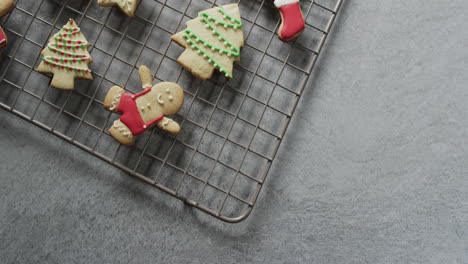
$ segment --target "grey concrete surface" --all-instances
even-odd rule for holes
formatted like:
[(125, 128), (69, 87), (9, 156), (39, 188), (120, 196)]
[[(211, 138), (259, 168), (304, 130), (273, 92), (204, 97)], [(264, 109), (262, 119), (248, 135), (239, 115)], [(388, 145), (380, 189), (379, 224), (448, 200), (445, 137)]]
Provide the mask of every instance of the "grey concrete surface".
[(348, 0), (315, 72), (315, 77), (304, 94), (256, 207), (250, 218), (239, 224), (226, 224), (189, 208), (168, 196), (152, 189), (108, 165), (2, 110), (0, 118), (0, 263), (335, 263), (468, 263), (468, 2), (464, 0), (391, 1), (368, 1)]

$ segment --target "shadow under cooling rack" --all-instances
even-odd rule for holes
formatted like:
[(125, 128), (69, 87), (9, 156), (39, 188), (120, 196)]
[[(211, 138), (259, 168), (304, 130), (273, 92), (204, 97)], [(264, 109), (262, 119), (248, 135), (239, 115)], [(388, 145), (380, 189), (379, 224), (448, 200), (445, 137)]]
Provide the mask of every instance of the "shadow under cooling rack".
[[(18, 0), (16, 9), (1, 20), (10, 42), (0, 59), (0, 107), (5, 109), (109, 163), (191, 205), (226, 222), (240, 222), (249, 215), (255, 203), (296, 107), (332, 25), (341, 7), (342, 0), (301, 1), (307, 28), (296, 41), (288, 43), (281, 42), (275, 34), (280, 22), (280, 16), (270, 0), (213, 1), (203, 0), (142, 0), (134, 18), (127, 18), (116, 8), (100, 8), (95, 0), (71, 0), (65, 1), (43, 0), (34, 1)], [(241, 52), (241, 61), (235, 65), (234, 79), (226, 81), (224, 77), (215, 74), (211, 80), (202, 82), (196, 79), (178, 65), (176, 59), (183, 49), (169, 40), (170, 36), (185, 27), (185, 22), (197, 16), (200, 10), (238, 1), (243, 20), (246, 45)], [(154, 75), (154, 82), (169, 81), (177, 82), (184, 88), (186, 99), (182, 110), (173, 118), (183, 126), (181, 132), (176, 138), (155, 130), (140, 135), (134, 147), (121, 146), (106, 132), (117, 116), (104, 110), (102, 105), (105, 94), (111, 86), (118, 85), (135, 94), (140, 87), (137, 67), (146, 64)], [(51, 77), (36, 72), (41, 57), (40, 53), (49, 39), (70, 17), (76, 20), (90, 43), (90, 52), (94, 62), (90, 65), (94, 81), (76, 80), (76, 91), (63, 91), (49, 87)]]

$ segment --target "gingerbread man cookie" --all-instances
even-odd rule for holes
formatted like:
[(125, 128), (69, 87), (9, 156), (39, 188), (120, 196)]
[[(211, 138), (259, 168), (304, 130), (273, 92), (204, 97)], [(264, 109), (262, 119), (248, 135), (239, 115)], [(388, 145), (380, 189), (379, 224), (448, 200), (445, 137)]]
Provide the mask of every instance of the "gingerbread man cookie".
[[(0, 17), (1, 17), (12, 11), (14, 9), (15, 5), (13, 1), (14, 0), (0, 0)], [(5, 33), (1, 27), (0, 28), (0, 48), (1, 48), (5, 47), (8, 43), (8, 41)]]
[(172, 36), (171, 39), (186, 49), (180, 56), (177, 61), (186, 69), (190, 71), (195, 76), (203, 80), (210, 78), (216, 69), (228, 78), (232, 78), (233, 68), (233, 63), (240, 60), (240, 48), (244, 46), (244, 38), (242, 28), (242, 23), (238, 6), (237, 4), (231, 4), (209, 9), (201, 12), (197, 18), (187, 21), (187, 29)]
[(50, 39), (46, 47), (42, 50), (41, 54), (43, 55), (42, 61), (38, 67), (38, 72), (45, 73), (50, 73), (54, 75), (51, 84), (53, 87), (66, 90), (74, 90), (74, 82), (76, 78), (92, 80), (93, 78), (87, 65), (93, 61), (87, 49), (89, 44), (78, 26), (73, 19), (70, 19), (68, 23), (57, 33)]
[(115, 5), (116, 5), (128, 16), (132, 17), (134, 14), (137, 7), (138, 1), (139, 0), (98, 0), (98, 4), (103, 7), (111, 7)]
[(184, 99), (184, 92), (182, 88), (175, 83), (169, 82), (163, 82), (152, 86), (152, 77), (149, 69), (145, 66), (140, 66), (139, 73), (143, 87), (143, 91), (137, 94), (125, 93), (123, 88), (116, 86), (112, 87), (107, 94), (104, 101), (104, 108), (109, 111), (122, 114), (120, 118), (113, 123), (109, 131), (112, 136), (122, 144), (127, 145), (133, 144), (136, 136), (144, 132), (154, 125), (163, 130), (175, 135), (179, 133), (180, 127), (178, 123), (173, 120), (166, 117), (166, 115), (172, 115), (176, 113), (181, 109)]
[(281, 40), (286, 41), (291, 40), (295, 38), (304, 30), (305, 26), (304, 18), (300, 7), (299, 0), (275, 0), (274, 2), (275, 6), (279, 9), (281, 16), (282, 22), (278, 31), (278, 35)]

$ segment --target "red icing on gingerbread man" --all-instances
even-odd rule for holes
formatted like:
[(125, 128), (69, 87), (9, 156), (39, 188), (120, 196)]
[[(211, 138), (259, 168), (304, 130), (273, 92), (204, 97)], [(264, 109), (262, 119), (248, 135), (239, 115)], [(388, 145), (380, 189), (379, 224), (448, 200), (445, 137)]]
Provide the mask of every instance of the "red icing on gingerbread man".
[(152, 87), (150, 87), (141, 92), (134, 95), (126, 93), (122, 94), (117, 110), (122, 114), (120, 121), (125, 124), (133, 135), (138, 135), (142, 133), (149, 127), (164, 118), (164, 115), (159, 116), (147, 123), (144, 122), (141, 116), (136, 103), (136, 99), (146, 94), (152, 90)]
[(278, 31), (278, 34), (281, 40), (287, 41), (291, 40), (297, 37), (305, 28), (305, 24), (302, 12), (300, 7), (299, 0), (275, 0), (274, 4), (279, 9), (282, 19), (282, 23)]

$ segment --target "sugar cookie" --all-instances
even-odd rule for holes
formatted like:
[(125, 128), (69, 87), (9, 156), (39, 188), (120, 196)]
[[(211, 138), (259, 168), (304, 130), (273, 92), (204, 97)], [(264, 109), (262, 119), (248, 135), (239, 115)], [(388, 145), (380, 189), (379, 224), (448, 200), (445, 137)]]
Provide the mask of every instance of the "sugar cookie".
[[(13, 1), (14, 0), (0, 0), (0, 17), (1, 17), (12, 11), (14, 9), (15, 5)], [(0, 28), (0, 48), (7, 46), (8, 42), (8, 40), (5, 33), (1, 27)]]
[(7, 39), (6, 35), (2, 28), (0, 26), (0, 48), (2, 48), (6, 46), (8, 42)]
[(233, 63), (240, 60), (240, 50), (244, 45), (244, 38), (242, 28), (242, 23), (239, 9), (237, 4), (231, 4), (209, 9), (201, 12), (197, 18), (190, 20), (185, 24), (188, 28), (170, 37), (174, 41), (186, 49), (177, 60), (181, 65), (195, 76), (203, 80), (210, 78), (216, 69), (228, 78), (232, 78), (233, 70)]
[(89, 44), (79, 28), (73, 19), (70, 19), (68, 23), (57, 33), (50, 39), (46, 47), (42, 50), (41, 54), (43, 55), (42, 61), (38, 67), (38, 72), (45, 73), (49, 73), (53, 74), (53, 78), (51, 84), (53, 87), (66, 90), (73, 90), (74, 86), (75, 78), (78, 78), (92, 80), (92, 76), (88, 66), (92, 61), (92, 59), (87, 49)]
[(143, 91), (137, 94), (125, 93), (123, 88), (116, 86), (112, 87), (107, 94), (104, 101), (104, 108), (109, 111), (122, 114), (118, 120), (114, 121), (109, 131), (112, 136), (122, 144), (127, 145), (133, 144), (136, 136), (142, 133), (154, 125), (161, 129), (173, 134), (178, 134), (180, 130), (179, 124), (173, 120), (164, 116), (168, 115), (172, 115), (176, 113), (181, 109), (184, 99), (184, 93), (182, 88), (175, 83), (167, 82), (160, 83), (153, 86), (150, 70), (145, 66), (140, 66), (139, 72), (143, 87)]
[(304, 18), (300, 7), (299, 0), (275, 0), (274, 2), (275, 6), (279, 9), (281, 16), (282, 22), (279, 28), (278, 33), (279, 38), (284, 41), (288, 41), (295, 38), (304, 30), (305, 26)]
[(128, 16), (132, 17), (134, 14), (137, 7), (138, 1), (139, 0), (98, 0), (98, 4), (103, 7), (111, 7), (115, 5), (116, 5)]

